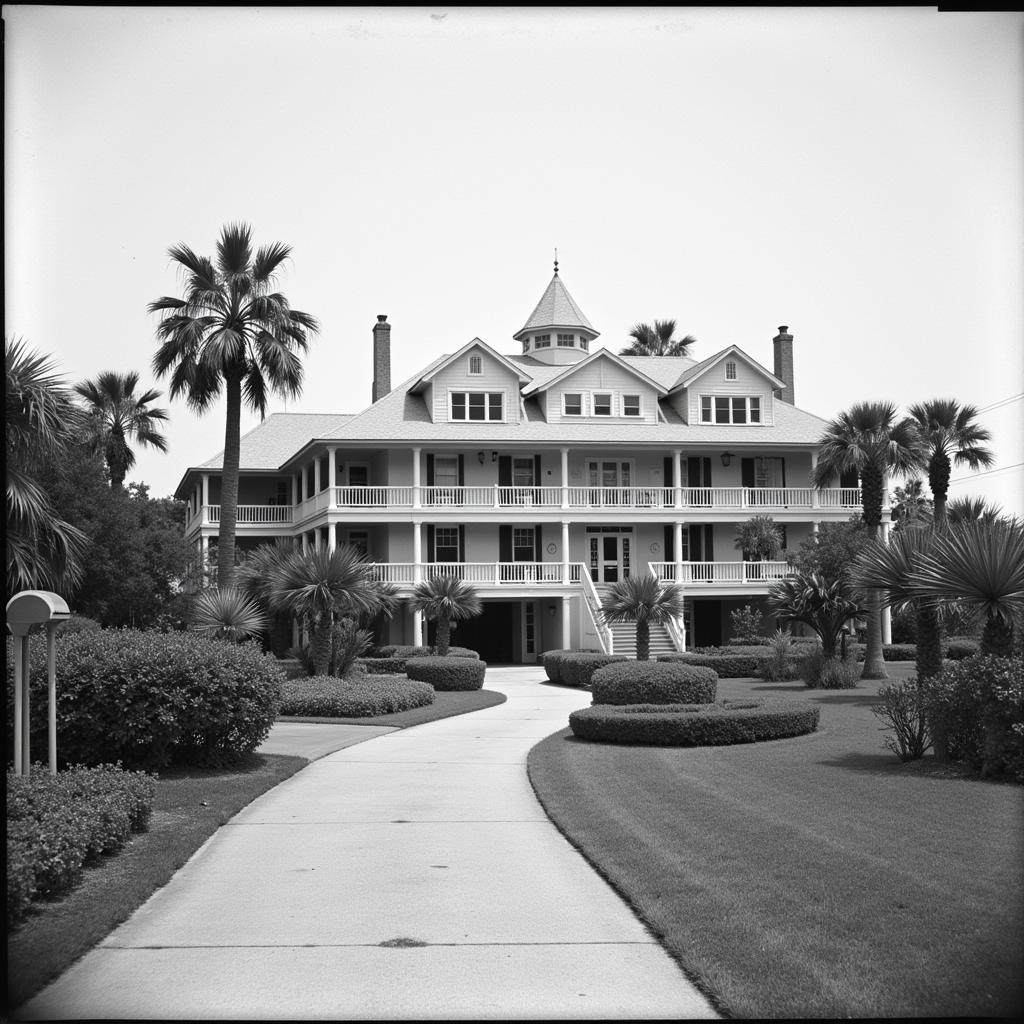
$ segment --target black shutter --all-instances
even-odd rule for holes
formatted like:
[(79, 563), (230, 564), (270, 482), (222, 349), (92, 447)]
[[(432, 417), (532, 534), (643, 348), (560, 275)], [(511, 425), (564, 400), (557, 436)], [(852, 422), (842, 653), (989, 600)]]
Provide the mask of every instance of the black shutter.
[(781, 545), (781, 551), (786, 551), (788, 546), (787, 541), (788, 541), (787, 534), (787, 528), (786, 524), (776, 524), (782, 538)]
[(436, 561), (435, 554), (435, 526), (427, 524), (427, 562), (432, 562)]
[(714, 560), (714, 549), (713, 544), (714, 526), (707, 523), (704, 527), (704, 561), (710, 562)]
[(781, 467), (782, 487), (787, 487), (786, 478), (785, 457), (780, 458)]
[(499, 456), (498, 465), (498, 480), (499, 486), (507, 487), (512, 485), (512, 478), (511, 457), (507, 456)]
[(533, 483), (535, 487), (541, 486), (541, 456), (538, 454), (534, 456), (534, 479)]
[(458, 457), (458, 486), (462, 487), (465, 486), (464, 455), (460, 454)]
[(508, 525), (501, 525), (499, 528), (499, 561), (504, 562), (508, 562), (512, 561), (512, 527)]
[(688, 477), (688, 485), (690, 488), (703, 486), (700, 473), (701, 460), (696, 457), (687, 457)]
[(663, 486), (667, 487), (671, 487), (675, 486), (674, 477), (674, 465), (675, 461), (674, 457), (665, 457), (663, 460)]
[(426, 486), (434, 486), (434, 455), (429, 452), (426, 456)]
[(542, 531), (542, 527), (540, 523), (535, 526), (534, 551), (534, 562), (543, 562)]
[(702, 556), (702, 544), (703, 532), (700, 526), (688, 526), (689, 534), (689, 561), (699, 562), (704, 560)]
[(463, 524), (458, 527), (458, 562), (465, 562), (465, 528)]
[(755, 488), (755, 460), (752, 458), (743, 458), (741, 461), (741, 486), (747, 488)]
[(712, 487), (711, 464), (711, 457), (706, 457), (702, 459), (703, 467), (703, 486), (708, 487)]
[(674, 526), (671, 524), (665, 524), (663, 528), (664, 538), (664, 543), (665, 561), (669, 562), (673, 562), (675, 558), (674, 543)]

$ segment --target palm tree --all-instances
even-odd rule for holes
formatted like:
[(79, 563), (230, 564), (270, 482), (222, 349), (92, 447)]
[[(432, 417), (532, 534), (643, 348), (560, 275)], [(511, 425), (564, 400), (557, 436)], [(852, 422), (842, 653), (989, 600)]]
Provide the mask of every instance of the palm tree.
[(128, 443), (130, 439), (166, 452), (168, 443), (160, 430), (158, 421), (167, 421), (168, 413), (166, 409), (149, 408), (149, 404), (161, 396), (162, 392), (152, 389), (139, 396), (134, 393), (139, 380), (138, 373), (130, 372), (123, 374), (113, 371), (106, 371), (99, 374), (95, 381), (87, 380), (75, 386), (75, 390), (86, 402), (95, 447), (103, 453), (110, 475), (112, 490), (121, 490), (126, 474), (135, 464), (135, 455)]
[(773, 584), (767, 598), (767, 603), (781, 623), (801, 622), (809, 626), (819, 637), (822, 643), (823, 657), (826, 662), (836, 660), (836, 648), (846, 623), (863, 615), (866, 610), (840, 580), (830, 581), (817, 572), (795, 574)]
[(771, 560), (777, 556), (782, 548), (783, 536), (779, 527), (770, 516), (752, 516), (751, 518), (737, 525), (734, 547), (742, 552), (744, 560), (752, 561)]
[(924, 492), (924, 481), (917, 476), (908, 480), (905, 487), (894, 487), (891, 514), (895, 532), (913, 526), (929, 524), (933, 516), (933, 502)]
[(1003, 515), (1000, 507), (985, 500), (977, 497), (963, 496), (948, 501), (946, 508), (947, 524), (952, 525), (958, 525), (975, 521), (989, 523), (996, 521)]
[(655, 320), (653, 326), (646, 323), (637, 323), (629, 333), (634, 340), (630, 345), (620, 351), (620, 355), (647, 356), (686, 356), (690, 346), (697, 342), (693, 336), (688, 335), (681, 339), (675, 339), (677, 324), (673, 318), (669, 320)]
[(981, 641), (982, 653), (1011, 656), (1014, 644), (1014, 620), (1024, 614), (1024, 525), (1014, 519), (990, 522), (973, 522), (949, 528), (948, 532), (938, 534), (929, 550), (923, 553), (918, 566), (909, 576), (906, 589), (916, 596), (954, 602), (961, 608), (984, 613), (986, 619)]
[(309, 625), (311, 652), (316, 675), (326, 675), (329, 669), (335, 613), (350, 617), (376, 612), (381, 606), (381, 590), (372, 577), (372, 568), (357, 549), (346, 545), (331, 551), (324, 547), (293, 551), (286, 558), (278, 559), (271, 571), (269, 589), (270, 609), (304, 617)]
[(237, 642), (251, 638), (265, 631), (268, 627), (268, 620), (253, 597), (236, 588), (222, 589), (213, 588), (202, 592), (193, 599), (190, 615), (190, 628), (207, 636)]
[(934, 500), (934, 516), (940, 526), (946, 522), (946, 504), (952, 465), (967, 466), (974, 470), (993, 465), (995, 460), (991, 451), (983, 445), (991, 439), (990, 432), (976, 424), (977, 409), (971, 405), (961, 406), (956, 399), (934, 399), (910, 406), (907, 422), (919, 433), (927, 462), (928, 479)]
[(910, 584), (913, 574), (922, 566), (924, 555), (932, 550), (936, 531), (929, 525), (905, 529), (893, 535), (889, 543), (871, 542), (859, 556), (851, 571), (850, 581), (853, 586), (866, 589), (879, 588), (884, 592), (883, 602), (897, 611), (910, 607), (915, 611), (917, 622), (916, 664), (918, 683), (938, 673), (942, 667), (942, 646), (938, 606), (935, 599), (921, 596)]
[(682, 617), (684, 609), (684, 596), (682, 588), (675, 584), (663, 584), (655, 575), (649, 573), (641, 575), (628, 576), (611, 585), (602, 600), (602, 615), (607, 623), (624, 622), (636, 622), (636, 648), (638, 661), (649, 661), (650, 645), (650, 625)]
[[(812, 475), (814, 487), (828, 487), (837, 476), (854, 471), (860, 475), (863, 517), (871, 540), (877, 539), (882, 518), (885, 479), (888, 474), (905, 474), (922, 467), (923, 457), (917, 433), (907, 421), (897, 422), (897, 408), (890, 402), (866, 402), (856, 404), (829, 422), (819, 442), (818, 463)], [(880, 609), (880, 595), (875, 590), (867, 595), (867, 640), (862, 679), (883, 679), (888, 677), (882, 655)]]
[(426, 617), (437, 622), (436, 645), (438, 655), (444, 657), (448, 654), (452, 621), (462, 621), (479, 615), (482, 611), (482, 603), (474, 587), (453, 575), (435, 575), (417, 584), (414, 589), (410, 605), (413, 610), (423, 612)]
[(87, 545), (86, 535), (60, 517), (36, 475), (42, 461), (64, 458), (78, 430), (81, 416), (50, 358), (28, 349), (23, 339), (14, 339), (5, 345), (6, 398), (5, 411), (7, 474), (7, 532), (6, 541), (8, 597), (20, 589), (70, 590), (82, 576), (80, 561)]
[(218, 243), (216, 264), (183, 245), (173, 246), (168, 253), (186, 274), (185, 298), (163, 297), (148, 305), (149, 312), (162, 314), (156, 333), (160, 346), (153, 360), (153, 370), (159, 378), (171, 371), (169, 397), (184, 396), (189, 406), (202, 414), (225, 392), (226, 418), (218, 544), (218, 586), (229, 587), (234, 579), (239, 462), (241, 404), (244, 396), (247, 407), (265, 416), (268, 389), (288, 398), (301, 394), (303, 369), (299, 354), (308, 350), (307, 333), (320, 330), (316, 319), (308, 314), (290, 308), (286, 296), (272, 290), (276, 273), (292, 252), (284, 243), (273, 243), (252, 253), (250, 226), (242, 224), (224, 226)]

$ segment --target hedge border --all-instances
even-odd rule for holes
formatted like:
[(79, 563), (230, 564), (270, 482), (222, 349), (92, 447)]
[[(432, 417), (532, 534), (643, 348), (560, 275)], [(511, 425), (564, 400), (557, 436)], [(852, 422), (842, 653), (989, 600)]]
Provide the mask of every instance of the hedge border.
[(711, 704), (716, 700), (718, 676), (714, 669), (677, 663), (646, 662), (613, 663), (595, 671), (590, 679), (594, 705), (626, 705), (649, 704), (665, 705), (684, 704)]

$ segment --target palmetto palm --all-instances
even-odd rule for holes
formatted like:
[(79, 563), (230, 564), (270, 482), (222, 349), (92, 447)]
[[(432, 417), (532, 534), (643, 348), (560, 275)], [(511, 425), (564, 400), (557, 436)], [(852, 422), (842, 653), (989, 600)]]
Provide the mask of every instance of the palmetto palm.
[(241, 402), (264, 416), (269, 391), (291, 398), (300, 395), (304, 374), (300, 354), (308, 351), (307, 332), (315, 333), (319, 328), (314, 316), (290, 308), (285, 295), (272, 291), (276, 273), (290, 254), (290, 247), (278, 242), (252, 251), (250, 226), (240, 224), (224, 226), (218, 243), (216, 264), (181, 244), (168, 251), (186, 275), (185, 298), (163, 297), (149, 304), (148, 311), (162, 314), (156, 333), (160, 344), (152, 366), (158, 378), (170, 373), (169, 398), (184, 395), (189, 406), (201, 414), (225, 392), (226, 414), (218, 553), (218, 585), (230, 587), (234, 574), (239, 464)]
[(151, 446), (165, 452), (168, 444), (160, 429), (159, 423), (168, 419), (167, 410), (149, 407), (162, 393), (154, 388), (139, 395), (134, 394), (140, 378), (137, 372), (122, 373), (106, 371), (99, 374), (95, 380), (87, 380), (75, 386), (75, 390), (85, 401), (94, 443), (97, 449), (103, 453), (110, 475), (112, 489), (121, 490), (127, 472), (134, 466), (136, 459), (129, 442), (133, 439), (140, 444)]
[[(819, 442), (818, 461), (812, 476), (815, 487), (826, 487), (842, 474), (855, 471), (860, 475), (863, 517), (871, 540), (877, 539), (882, 517), (885, 479), (888, 474), (905, 474), (923, 467), (923, 457), (919, 436), (908, 421), (897, 421), (897, 408), (889, 402), (866, 402), (856, 404), (829, 422)], [(867, 596), (867, 641), (862, 679), (887, 679), (882, 653), (879, 593), (871, 591)]]
[(653, 573), (624, 577), (611, 585), (602, 599), (602, 615), (607, 623), (624, 622), (636, 622), (636, 645), (638, 661), (649, 661), (650, 643), (650, 624), (661, 623), (683, 616), (684, 598), (682, 589), (674, 584), (663, 584)]
[(1002, 514), (1001, 508), (982, 498), (965, 496), (955, 498), (948, 501), (946, 508), (947, 523), (951, 525), (958, 525), (971, 522), (991, 523), (999, 519)]
[(324, 675), (328, 672), (332, 642), (332, 631), (335, 614), (352, 617), (373, 613), (381, 607), (381, 589), (372, 577), (372, 568), (356, 548), (341, 546), (332, 551), (324, 547), (304, 551), (296, 550), (276, 561), (270, 572), (268, 592), (270, 609), (304, 617), (310, 628), (310, 646), (316, 675)]
[(907, 422), (918, 432), (925, 453), (930, 488), (933, 494), (935, 519), (940, 525), (946, 522), (946, 504), (952, 465), (967, 466), (973, 470), (994, 465), (994, 455), (985, 445), (991, 438), (990, 432), (976, 423), (977, 409), (971, 405), (960, 406), (956, 399), (934, 399), (910, 406)]
[(225, 639), (237, 642), (248, 639), (265, 631), (269, 624), (265, 615), (253, 597), (236, 588), (220, 589), (213, 588), (199, 593), (193, 600), (190, 615), (190, 629), (217, 639)]
[(924, 481), (917, 476), (908, 480), (904, 487), (894, 487), (891, 515), (896, 531), (910, 527), (928, 525), (932, 520), (934, 512), (932, 500), (924, 493)]
[(6, 400), (5, 411), (7, 475), (7, 528), (6, 543), (8, 596), (20, 589), (47, 589), (67, 592), (81, 579), (80, 561), (88, 541), (83, 533), (62, 519), (35, 475), (41, 461), (63, 456), (80, 426), (81, 412), (73, 405), (72, 396), (49, 358), (27, 348), (23, 339), (13, 339), (5, 347)]
[(833, 660), (836, 656), (836, 647), (845, 623), (863, 615), (866, 610), (842, 581), (829, 581), (819, 573), (813, 572), (793, 575), (772, 584), (766, 601), (781, 623), (802, 622), (809, 626), (821, 638), (824, 659)]
[(444, 656), (448, 654), (452, 621), (460, 621), (475, 617), (482, 612), (482, 603), (474, 587), (456, 576), (448, 575), (435, 575), (417, 584), (414, 589), (410, 605), (413, 610), (422, 612), (429, 620), (437, 620), (436, 643), (438, 656)]
[(681, 339), (675, 338), (677, 323), (673, 318), (669, 320), (655, 320), (653, 324), (637, 323), (630, 332), (633, 342), (621, 351), (620, 355), (645, 356), (684, 356), (689, 354), (688, 348), (697, 342), (693, 336), (688, 335)]

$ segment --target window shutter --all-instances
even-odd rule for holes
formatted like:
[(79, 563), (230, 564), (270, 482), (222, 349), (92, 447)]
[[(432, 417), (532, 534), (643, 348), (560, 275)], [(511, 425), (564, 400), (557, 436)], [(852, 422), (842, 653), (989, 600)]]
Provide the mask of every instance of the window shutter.
[(534, 561), (539, 562), (543, 561), (542, 530), (541, 524), (537, 524), (534, 528), (535, 529), (534, 548)]
[(674, 528), (672, 524), (664, 524), (663, 530), (664, 536), (664, 545), (665, 561), (669, 562), (673, 562), (675, 558), (674, 543)]
[(786, 480), (785, 457), (780, 457), (781, 473), (781, 478), (782, 482), (781, 485), (784, 489), (787, 485)]
[(541, 485), (541, 456), (537, 453), (534, 457), (534, 478), (533, 485), (536, 487)]
[(688, 526), (689, 534), (689, 560), (697, 562), (703, 561), (703, 547), (702, 543), (703, 533), (701, 526)]
[(706, 457), (702, 459), (703, 467), (703, 486), (708, 487), (712, 487), (711, 464), (711, 457)]
[(690, 488), (703, 486), (700, 473), (701, 460), (696, 457), (687, 457), (688, 481), (688, 485)]
[(464, 455), (460, 454), (458, 457), (458, 486), (462, 487), (465, 486), (464, 459)]
[(498, 465), (499, 486), (507, 487), (512, 485), (512, 479), (511, 456), (499, 456)]
[(435, 562), (435, 526), (427, 524), (427, 562)]
[(663, 487), (675, 487), (674, 474), (674, 465), (675, 461), (674, 457), (665, 457), (663, 460)]
[(499, 561), (504, 562), (512, 562), (512, 527), (508, 525), (503, 525), (499, 527)]
[(714, 547), (713, 543), (714, 527), (710, 524), (704, 525), (704, 561), (711, 562), (714, 560)]
[(782, 541), (781, 546), (781, 551), (786, 551), (788, 546), (787, 529), (786, 524), (775, 524), (781, 534)]
[(465, 526), (461, 524), (458, 528), (458, 559), (461, 563), (465, 561)]
[(741, 486), (747, 488), (755, 488), (755, 462), (753, 458), (743, 458), (741, 461)]
[(426, 486), (434, 486), (434, 455), (429, 452), (426, 456)]

